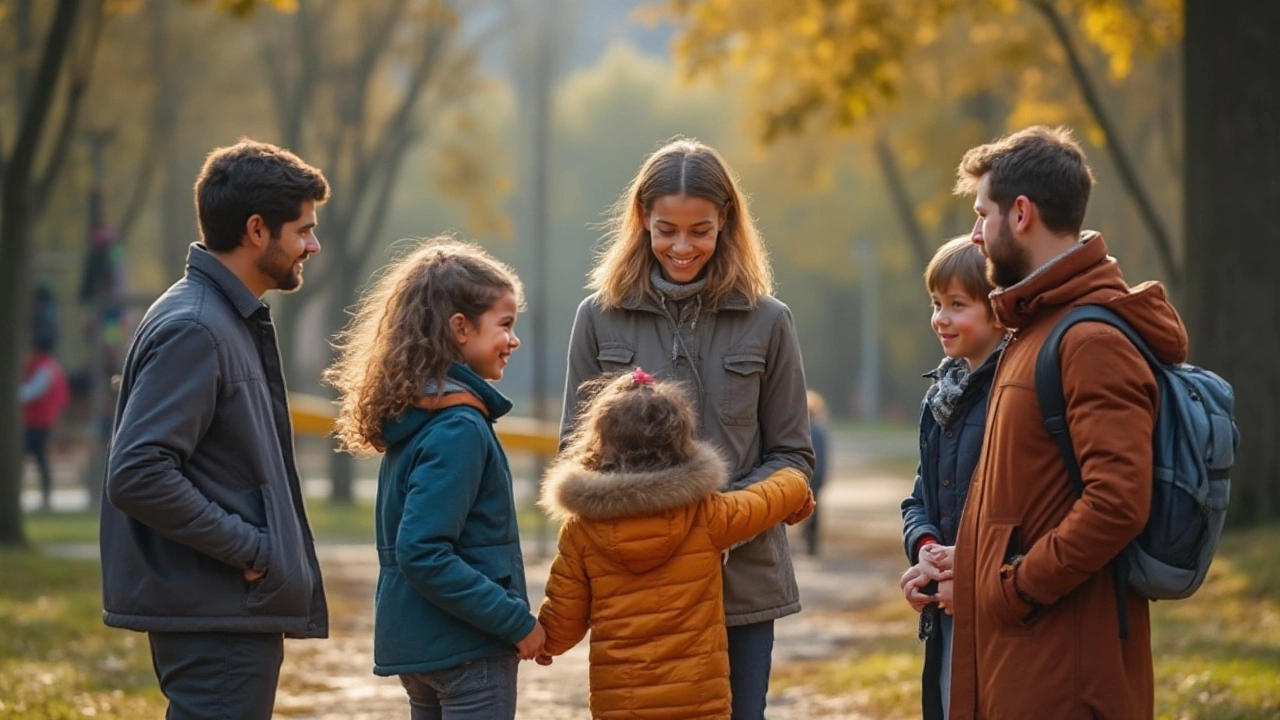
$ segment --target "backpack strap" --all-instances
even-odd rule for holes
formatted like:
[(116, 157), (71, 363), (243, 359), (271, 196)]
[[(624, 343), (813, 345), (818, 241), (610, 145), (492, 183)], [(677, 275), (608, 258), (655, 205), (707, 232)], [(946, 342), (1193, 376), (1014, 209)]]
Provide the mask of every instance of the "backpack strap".
[[(1084, 305), (1072, 309), (1055, 325), (1042, 345), (1037, 357), (1034, 382), (1042, 416), (1042, 425), (1058, 447), (1074, 490), (1078, 496), (1084, 493), (1083, 477), (1070, 435), (1066, 415), (1066, 402), (1063, 389), (1060, 358), (1060, 343), (1070, 328), (1079, 322), (1100, 322), (1111, 326), (1122, 332), (1142, 354), (1153, 368), (1161, 364), (1139, 334), (1119, 314), (1108, 308), (1097, 305)], [(1123, 550), (1112, 562), (1113, 582), (1116, 599), (1120, 639), (1128, 638), (1128, 624), (1126, 598), (1128, 579), (1128, 565)]]
[(421, 396), (412, 403), (413, 407), (433, 412), (450, 407), (461, 406), (465, 405), (477, 409), (486, 419), (490, 416), (488, 409), (482, 401), (470, 392), (454, 392), (441, 396)]

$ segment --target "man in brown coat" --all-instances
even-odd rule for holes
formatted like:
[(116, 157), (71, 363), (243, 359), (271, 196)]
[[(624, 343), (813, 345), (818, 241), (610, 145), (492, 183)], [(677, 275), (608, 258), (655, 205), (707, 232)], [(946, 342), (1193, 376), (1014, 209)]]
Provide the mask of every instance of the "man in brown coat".
[(1153, 716), (1153, 680), (1148, 601), (1127, 592), (1128, 638), (1121, 640), (1111, 561), (1145, 526), (1151, 500), (1152, 432), (1159, 398), (1154, 375), (1141, 354), (1117, 329), (1098, 323), (1080, 323), (1066, 333), (1060, 348), (1069, 429), (1084, 480), (1083, 497), (1074, 492), (1059, 450), (1043, 427), (1034, 384), (1036, 355), (1053, 325), (1075, 305), (1099, 304), (1111, 307), (1135, 327), (1162, 361), (1181, 362), (1188, 342), (1182, 323), (1159, 282), (1129, 287), (1099, 233), (1080, 231), (1094, 177), (1080, 148), (1067, 130), (1032, 127), (967, 152), (960, 165), (956, 192), (976, 195), (973, 241), (983, 249), (995, 290), (990, 297), (1000, 321), (1013, 332), (994, 379), (982, 454), (973, 479), (954, 554), (954, 587), (940, 587), (940, 599), (955, 615), (950, 719), (1103, 718), (1130, 720)]

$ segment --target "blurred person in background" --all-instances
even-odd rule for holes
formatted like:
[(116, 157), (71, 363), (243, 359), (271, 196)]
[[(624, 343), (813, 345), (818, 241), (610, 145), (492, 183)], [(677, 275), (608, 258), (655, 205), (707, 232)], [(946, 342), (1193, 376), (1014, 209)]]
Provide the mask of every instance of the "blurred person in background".
[(41, 509), (48, 512), (52, 509), (52, 475), (48, 454), (48, 448), (52, 432), (70, 399), (69, 384), (63, 368), (54, 356), (57, 333), (56, 325), (41, 324), (33, 327), (31, 343), (27, 351), (24, 375), (19, 390), (24, 436), (24, 450), (35, 460), (38, 470), (41, 495)]
[[(827, 479), (831, 464), (826, 402), (822, 395), (814, 390), (807, 390), (807, 404), (815, 462), (813, 474), (809, 483), (816, 501)], [(818, 548), (820, 528), (819, 521), (819, 507), (815, 504), (813, 512), (801, 528), (807, 554), (814, 557), (818, 556)]]

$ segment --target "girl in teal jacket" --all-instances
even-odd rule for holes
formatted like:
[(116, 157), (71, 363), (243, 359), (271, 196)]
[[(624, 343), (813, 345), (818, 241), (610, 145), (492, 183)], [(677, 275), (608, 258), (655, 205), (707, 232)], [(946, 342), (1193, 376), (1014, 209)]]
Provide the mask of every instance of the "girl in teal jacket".
[(514, 718), (517, 658), (531, 659), (541, 650), (545, 635), (529, 610), (509, 465), (492, 426), (512, 404), (487, 382), (501, 379), (510, 354), (520, 345), (513, 328), (521, 302), (521, 285), (514, 272), (477, 247), (446, 240), (429, 241), (392, 265), (362, 299), (349, 329), (338, 339), (339, 358), (325, 376), (341, 393), (337, 434), (348, 451), (385, 453), (379, 469), (376, 532), (380, 570), (375, 603), (374, 673), (399, 676), (409, 695), (412, 718)]

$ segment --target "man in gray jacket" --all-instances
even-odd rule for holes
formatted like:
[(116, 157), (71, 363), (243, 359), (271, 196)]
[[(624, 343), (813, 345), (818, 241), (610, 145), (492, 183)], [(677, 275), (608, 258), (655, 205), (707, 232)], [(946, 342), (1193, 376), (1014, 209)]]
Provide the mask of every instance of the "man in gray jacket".
[(104, 621), (109, 626), (147, 632), (159, 685), (169, 701), (168, 719), (231, 718), (247, 720), (271, 717), (283, 655), (283, 637), (321, 638), (328, 634), (327, 608), (293, 452), (291, 424), (276, 335), (269, 309), (260, 299), (267, 290), (293, 291), (302, 285), (303, 262), (321, 249), (315, 235), (316, 209), (329, 195), (324, 174), (281, 148), (247, 140), (209, 154), (194, 189), (202, 240), (190, 247), (185, 275), (152, 305), (141, 322), (125, 359), (101, 514)]

